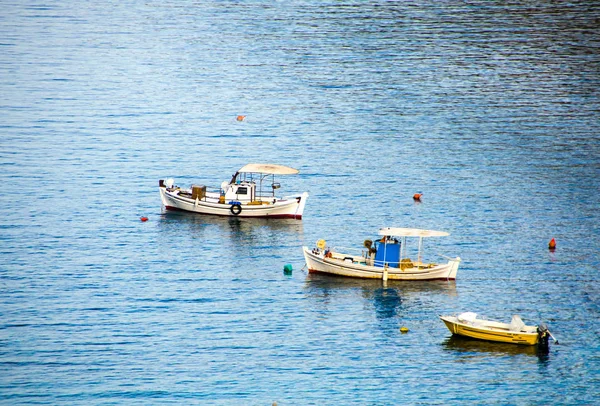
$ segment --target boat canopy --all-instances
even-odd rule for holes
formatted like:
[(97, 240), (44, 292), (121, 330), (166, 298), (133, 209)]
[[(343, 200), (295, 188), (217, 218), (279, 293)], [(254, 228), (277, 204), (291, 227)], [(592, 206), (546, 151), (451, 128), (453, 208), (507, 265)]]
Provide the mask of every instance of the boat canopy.
[(397, 228), (387, 227), (380, 229), (378, 234), (383, 236), (402, 237), (435, 237), (448, 236), (449, 233), (441, 231), (428, 230), (408, 228)]
[(271, 164), (258, 164), (252, 163), (246, 165), (240, 169), (239, 169), (238, 173), (259, 173), (263, 174), (284, 175), (290, 175), (297, 174), (300, 172), (298, 170), (293, 168), (281, 165)]

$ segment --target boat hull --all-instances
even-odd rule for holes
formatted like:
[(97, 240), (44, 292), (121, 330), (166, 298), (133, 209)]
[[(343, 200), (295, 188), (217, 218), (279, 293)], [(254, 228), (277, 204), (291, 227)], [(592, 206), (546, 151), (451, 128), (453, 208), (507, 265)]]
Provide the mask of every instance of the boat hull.
[(300, 195), (289, 198), (281, 199), (277, 199), (273, 202), (266, 202), (262, 204), (235, 204), (221, 203), (217, 197), (213, 198), (207, 197), (203, 199), (193, 199), (182, 196), (176, 190), (170, 191), (165, 187), (159, 187), (162, 204), (168, 210), (174, 210), (190, 212), (199, 214), (232, 217), (279, 218), (285, 218), (302, 219), (304, 209), (308, 195), (306, 192)]
[(336, 253), (336, 257), (328, 258), (324, 256), (322, 252), (314, 252), (305, 246), (303, 249), (305, 259), (309, 273), (319, 273), (357, 278), (372, 279), (417, 281), (422, 280), (455, 280), (457, 273), (460, 259), (451, 260), (445, 264), (440, 264), (433, 267), (413, 268), (404, 269), (392, 267), (379, 267), (367, 265), (363, 258), (350, 255), (346, 256)]
[(456, 316), (440, 316), (440, 318), (445, 324), (452, 334), (487, 341), (516, 344), (521, 345), (533, 345), (538, 344), (539, 336), (536, 330), (535, 326), (526, 326), (528, 331), (510, 331), (507, 325), (503, 323), (489, 322), (478, 320), (481, 325), (460, 322)]

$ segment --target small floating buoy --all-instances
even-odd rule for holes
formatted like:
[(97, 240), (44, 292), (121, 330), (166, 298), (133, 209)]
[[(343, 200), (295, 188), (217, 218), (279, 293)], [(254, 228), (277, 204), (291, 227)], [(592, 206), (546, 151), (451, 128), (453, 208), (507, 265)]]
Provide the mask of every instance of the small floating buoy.
[(285, 274), (287, 275), (292, 274), (292, 265), (290, 264), (286, 264), (283, 269), (284, 273)]
[(147, 217), (143, 216), (141, 218), (140, 216), (140, 220), (143, 222), (145, 222), (149, 219)]
[(422, 194), (421, 193), (417, 193), (413, 195), (413, 199), (416, 201), (420, 201), (420, 200), (422, 196)]
[(553, 251), (554, 249), (555, 251), (556, 246), (556, 242), (554, 238), (552, 238), (549, 243), (548, 245), (549, 249)]
[(402, 334), (409, 332), (409, 329), (406, 327), (404, 326), (400, 328), (401, 333), (404, 333)]
[(244, 115), (238, 115), (236, 119), (238, 120), (236, 121), (240, 121), (240, 122), (245, 120), (246, 116)]

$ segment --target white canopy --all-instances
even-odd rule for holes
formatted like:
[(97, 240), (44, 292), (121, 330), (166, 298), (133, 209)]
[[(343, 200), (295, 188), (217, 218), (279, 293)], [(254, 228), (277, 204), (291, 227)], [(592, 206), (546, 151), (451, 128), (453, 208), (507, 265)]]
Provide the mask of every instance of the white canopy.
[(435, 237), (448, 236), (450, 233), (439, 231), (427, 230), (408, 228), (397, 228), (387, 227), (380, 229), (378, 234), (383, 236), (404, 237)]
[(247, 172), (267, 174), (282, 175), (287, 175), (298, 174), (299, 172), (298, 170), (293, 168), (281, 165), (271, 164), (259, 164), (251, 163), (253, 164), (248, 164), (241, 168), (238, 172), (240, 173)]

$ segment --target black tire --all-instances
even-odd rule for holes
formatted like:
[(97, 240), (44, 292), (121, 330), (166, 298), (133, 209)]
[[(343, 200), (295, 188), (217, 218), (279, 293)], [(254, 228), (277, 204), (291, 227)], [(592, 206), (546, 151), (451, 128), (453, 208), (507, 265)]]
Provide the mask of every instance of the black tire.
[(242, 211), (242, 206), (239, 204), (235, 204), (230, 207), (230, 209), (231, 213), (236, 216), (240, 214)]

